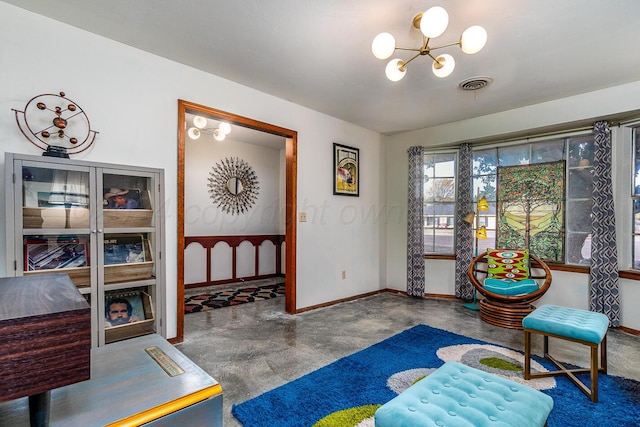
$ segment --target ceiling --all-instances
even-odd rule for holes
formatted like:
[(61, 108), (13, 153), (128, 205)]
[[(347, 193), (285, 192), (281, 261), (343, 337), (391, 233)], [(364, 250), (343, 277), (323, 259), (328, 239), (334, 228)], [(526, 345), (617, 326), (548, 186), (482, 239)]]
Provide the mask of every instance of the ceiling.
[[(109, 38), (205, 71), (381, 133), (392, 134), (480, 116), (640, 80), (640, 56), (636, 49), (639, 39), (637, 19), (640, 14), (640, 0), (437, 0), (332, 0), (312, 1), (290, 0), (192, 0), (186, 1), (164, 0), (3, 0), (9, 3)], [(456, 45), (437, 51), (451, 54), (456, 59), (456, 69), (449, 77), (441, 79), (433, 75), (428, 57), (419, 57), (410, 64), (405, 78), (398, 82), (387, 81), (384, 71), (387, 61), (377, 60), (371, 53), (371, 40), (383, 30), (394, 35), (400, 47), (418, 47), (422, 38), (411, 25), (414, 15), (435, 5), (443, 6), (449, 13), (449, 26), (443, 35), (432, 40), (431, 46), (456, 42), (464, 29), (472, 25), (482, 25), (488, 32), (488, 41), (484, 49), (475, 55), (464, 55)], [(476, 76), (491, 77), (494, 83), (478, 91), (463, 91), (458, 88), (459, 81)], [(407, 52), (392, 56), (408, 60)]]

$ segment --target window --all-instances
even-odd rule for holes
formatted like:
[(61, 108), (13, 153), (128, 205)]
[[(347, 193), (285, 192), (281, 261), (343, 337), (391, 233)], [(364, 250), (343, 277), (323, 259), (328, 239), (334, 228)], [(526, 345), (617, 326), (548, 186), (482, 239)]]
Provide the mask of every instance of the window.
[(434, 254), (454, 254), (456, 191), (456, 180), (455, 176), (457, 157), (456, 152), (446, 152), (442, 153), (425, 153), (424, 158), (424, 217), (425, 253)]
[[(590, 265), (590, 235), (591, 223), (590, 219), (592, 200), (593, 174), (593, 134), (585, 135), (550, 139), (542, 141), (474, 150), (473, 156), (472, 173), (474, 201), (484, 196), (489, 201), (489, 210), (478, 212), (476, 226), (485, 226), (487, 230), (487, 239), (476, 239), (476, 247), (479, 252), (495, 246), (496, 232), (496, 210), (497, 170), (498, 166), (511, 166), (551, 162), (561, 160), (566, 160), (566, 189), (564, 255), (565, 263), (577, 265)], [(636, 212), (640, 213), (640, 163), (636, 163), (638, 190), (638, 206)], [(636, 242), (640, 246), (640, 214), (638, 216)]]
[(635, 127), (632, 132), (633, 150), (633, 175), (632, 180), (633, 184), (632, 199), (633, 212), (632, 223), (632, 239), (633, 243), (632, 248), (633, 269), (640, 269), (640, 127)]

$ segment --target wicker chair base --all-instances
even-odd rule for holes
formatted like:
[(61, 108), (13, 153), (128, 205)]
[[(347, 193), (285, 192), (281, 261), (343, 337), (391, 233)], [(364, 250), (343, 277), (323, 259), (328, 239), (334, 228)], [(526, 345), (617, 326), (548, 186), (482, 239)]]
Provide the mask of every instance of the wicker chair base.
[(532, 304), (517, 304), (513, 303), (507, 304), (503, 304), (485, 299), (480, 300), (480, 318), (485, 322), (497, 326), (506, 328), (523, 330), (522, 320), (536, 308)]

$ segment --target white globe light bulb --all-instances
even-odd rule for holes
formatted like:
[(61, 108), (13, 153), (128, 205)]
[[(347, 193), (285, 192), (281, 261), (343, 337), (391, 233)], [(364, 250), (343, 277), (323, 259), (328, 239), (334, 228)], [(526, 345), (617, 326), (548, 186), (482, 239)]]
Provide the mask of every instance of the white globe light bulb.
[(192, 127), (188, 129), (188, 135), (191, 139), (196, 140), (200, 137), (201, 133), (201, 132), (198, 128)]
[(375, 57), (379, 59), (386, 59), (390, 57), (393, 53), (395, 49), (395, 38), (390, 33), (384, 32), (377, 35), (374, 39), (372, 43), (372, 51)]
[(199, 116), (194, 116), (193, 121), (194, 126), (198, 128), (198, 129), (202, 129), (206, 127), (207, 123), (207, 122), (206, 118)]
[(406, 69), (400, 69), (404, 64), (402, 60), (398, 59), (392, 59), (387, 65), (385, 71), (387, 78), (391, 81), (398, 81), (402, 79), (406, 73)]
[(455, 67), (455, 60), (451, 55), (447, 54), (442, 55), (437, 57), (432, 66), (432, 71), (436, 76), (441, 78), (449, 76), (453, 71)]
[(448, 14), (445, 9), (439, 6), (434, 6), (423, 13), (420, 24), (420, 29), (423, 35), (428, 38), (434, 38), (440, 36), (446, 29), (448, 25)]
[(464, 31), (460, 39), (460, 46), (462, 51), (467, 54), (474, 54), (478, 52), (485, 46), (487, 39), (487, 32), (483, 27), (479, 26), (472, 26)]
[(225, 139), (226, 135), (218, 129), (215, 129), (213, 133), (214, 139), (216, 139), (218, 141), (222, 141)]
[(220, 129), (220, 131), (226, 135), (227, 135), (231, 132), (231, 128), (230, 124), (225, 122), (221, 122), (218, 128)]

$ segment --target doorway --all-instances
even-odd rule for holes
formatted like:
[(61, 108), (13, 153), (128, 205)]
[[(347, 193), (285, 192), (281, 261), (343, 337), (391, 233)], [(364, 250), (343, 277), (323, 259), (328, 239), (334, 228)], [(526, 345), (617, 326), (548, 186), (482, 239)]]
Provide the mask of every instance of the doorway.
[(203, 115), (235, 125), (283, 137), (285, 138), (285, 167), (286, 171), (285, 188), (285, 311), (290, 314), (296, 314), (296, 235), (297, 151), (297, 132), (241, 116), (182, 100), (178, 100), (178, 183), (177, 206), (178, 213), (177, 230), (177, 271), (177, 330), (175, 342), (182, 342), (184, 338), (184, 287), (185, 277), (184, 270), (185, 262), (184, 258), (185, 244), (185, 172), (186, 148), (185, 141), (187, 132), (186, 125), (186, 117), (187, 113)]

